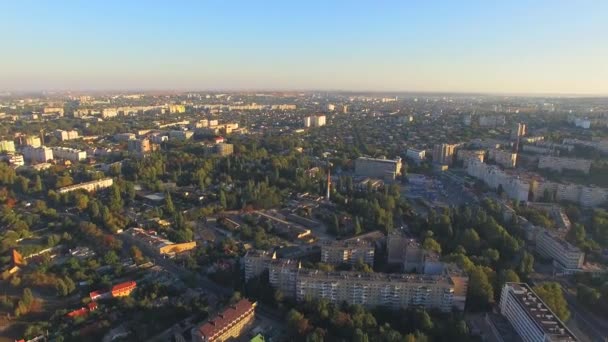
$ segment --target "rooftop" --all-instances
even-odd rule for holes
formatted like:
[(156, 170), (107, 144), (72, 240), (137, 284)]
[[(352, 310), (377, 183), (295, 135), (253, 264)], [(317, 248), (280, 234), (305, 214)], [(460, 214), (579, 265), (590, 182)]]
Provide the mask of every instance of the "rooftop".
[(551, 341), (559, 341), (563, 342), (572, 341), (577, 341), (577, 339), (574, 335), (565, 325), (534, 292), (526, 283), (507, 283), (507, 285), (512, 287), (513, 291), (511, 293), (521, 307), (525, 310), (528, 315), (543, 332), (548, 336), (549, 336)]
[(198, 329), (201, 335), (208, 338), (214, 336), (224, 328), (231, 324), (244, 314), (251, 310), (255, 308), (256, 304), (255, 302), (251, 302), (246, 299), (242, 299), (235, 304), (230, 306), (220, 313), (218, 315), (201, 326)]

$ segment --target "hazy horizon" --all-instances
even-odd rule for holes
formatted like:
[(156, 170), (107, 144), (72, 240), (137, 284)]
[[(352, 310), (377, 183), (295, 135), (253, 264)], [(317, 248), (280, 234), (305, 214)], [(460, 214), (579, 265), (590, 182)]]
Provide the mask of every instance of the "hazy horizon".
[(0, 23), (3, 53), (0, 57), (0, 91), (12, 91), (321, 91), (521, 95), (608, 96), (608, 46), (603, 42), (608, 33), (608, 3), (588, 1), (539, 1), (532, 3), (517, 1), (497, 4), (480, 1), (428, 3), (383, 2), (379, 4), (356, 2), (311, 2), (301, 3), (267, 2), (262, 6), (247, 2), (185, 2), (177, 4), (159, 3), (124, 3), (113, 1), (50, 3), (7, 2), (0, 5), (5, 17)]

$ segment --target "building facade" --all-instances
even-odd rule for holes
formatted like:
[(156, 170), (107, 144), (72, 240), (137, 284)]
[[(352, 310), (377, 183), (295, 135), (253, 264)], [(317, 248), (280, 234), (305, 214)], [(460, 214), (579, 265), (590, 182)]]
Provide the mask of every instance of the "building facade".
[(355, 175), (360, 176), (370, 177), (394, 180), (396, 176), (401, 175), (402, 162), (400, 157), (394, 160), (386, 159), (380, 159), (364, 157), (360, 157), (355, 160)]
[(98, 180), (68, 186), (58, 189), (58, 193), (66, 193), (78, 190), (84, 190), (89, 192), (96, 191), (102, 189), (107, 188), (113, 185), (113, 178), (106, 178)]
[(578, 171), (585, 174), (589, 174), (591, 166), (592, 161), (583, 159), (572, 158), (568, 158), (549, 156), (542, 156), (539, 158), (538, 169), (547, 169), (559, 172), (561, 172), (564, 170)]
[(375, 250), (374, 245), (367, 241), (347, 240), (343, 241), (336, 241), (326, 242), (321, 245), (321, 262), (337, 265), (342, 264), (355, 264), (361, 260), (362, 262), (372, 266), (374, 262), (374, 256)]
[(545, 230), (536, 235), (536, 250), (544, 257), (553, 259), (557, 264), (558, 267), (567, 273), (575, 272), (583, 267), (585, 257), (585, 253), (577, 247), (564, 240), (555, 233)]

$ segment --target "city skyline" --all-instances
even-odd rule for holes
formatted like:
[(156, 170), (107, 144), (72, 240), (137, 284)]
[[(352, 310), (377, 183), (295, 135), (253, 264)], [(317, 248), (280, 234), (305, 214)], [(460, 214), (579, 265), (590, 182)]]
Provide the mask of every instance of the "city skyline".
[(135, 3), (127, 4), (112, 1), (106, 2), (47, 4), (3, 3), (0, 8), (7, 15), (0, 27), (5, 52), (0, 58), (0, 91), (75, 90), (220, 90), (227, 91), (250, 90), (296, 91), (310, 90), (475, 93), (510, 94), (608, 95), (608, 67), (605, 62), (608, 49), (601, 41), (608, 31), (608, 24), (604, 19), (608, 4), (596, 2), (539, 1), (532, 4), (516, 1), (503, 4), (487, 4), (483, 2), (419, 4), (392, 2), (371, 5), (363, 2), (307, 3), (268, 2), (264, 7), (242, 1), (229, 4), (185, 2), (179, 6), (158, 3), (145, 7)]

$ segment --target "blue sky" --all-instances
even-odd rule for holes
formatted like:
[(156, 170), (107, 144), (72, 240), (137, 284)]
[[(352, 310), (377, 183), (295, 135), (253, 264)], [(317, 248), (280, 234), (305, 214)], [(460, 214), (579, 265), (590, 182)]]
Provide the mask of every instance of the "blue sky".
[(97, 1), (56, 1), (0, 0), (0, 89), (10, 90), (51, 89), (190, 89), (194, 90), (231, 89), (295, 89), (429, 91), (523, 93), (575, 93), (608, 94), (608, 1), (464, 1)]

